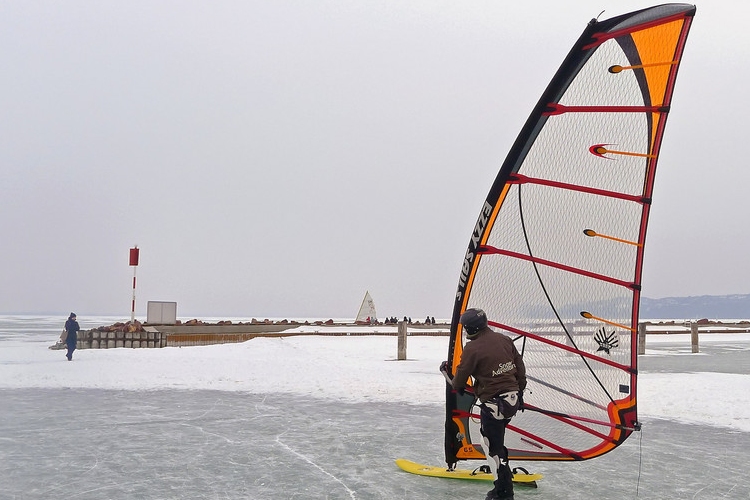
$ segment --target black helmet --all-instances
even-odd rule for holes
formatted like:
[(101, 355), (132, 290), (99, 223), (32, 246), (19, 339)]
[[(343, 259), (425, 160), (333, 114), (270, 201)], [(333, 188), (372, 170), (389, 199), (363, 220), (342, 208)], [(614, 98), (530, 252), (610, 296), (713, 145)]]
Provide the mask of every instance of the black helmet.
[(482, 309), (474, 308), (469, 308), (461, 316), (459, 321), (463, 326), (468, 339), (473, 339), (483, 327), (487, 327), (488, 323), (486, 314)]

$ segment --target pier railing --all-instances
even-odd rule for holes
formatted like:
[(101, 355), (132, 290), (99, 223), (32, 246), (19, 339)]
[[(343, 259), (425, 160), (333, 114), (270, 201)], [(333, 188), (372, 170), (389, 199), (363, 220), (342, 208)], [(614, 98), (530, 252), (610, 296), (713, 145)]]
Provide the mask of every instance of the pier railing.
[[(349, 324), (326, 324), (316, 325), (314, 330), (304, 332), (289, 331), (303, 325), (298, 323), (274, 324), (229, 324), (167, 325), (146, 325), (144, 331), (129, 332), (125, 331), (104, 331), (97, 329), (78, 332), (78, 349), (133, 348), (153, 348), (199, 346), (229, 343), (241, 343), (257, 337), (283, 337), (304, 335), (311, 336), (358, 336), (373, 335), (398, 336), (402, 328), (406, 331), (407, 324), (379, 325), (373, 330), (370, 326), (365, 330), (361, 325)], [(449, 325), (418, 325), (408, 325), (408, 336), (449, 336)]]
[(691, 337), (691, 353), (700, 353), (699, 344), (699, 338), (701, 334), (732, 333), (750, 333), (750, 321), (745, 321), (734, 323), (713, 322), (706, 320), (700, 320), (696, 321), (686, 321), (681, 323), (671, 322), (643, 322), (638, 325), (638, 355), (644, 355), (646, 350), (647, 335), (664, 335), (685, 334), (689, 333)]
[[(357, 325), (322, 325), (314, 331), (302, 332), (286, 331), (296, 328), (299, 324), (210, 325), (188, 326), (159, 325), (146, 327), (144, 331), (105, 331), (97, 329), (78, 332), (78, 349), (137, 348), (153, 348), (195, 346), (243, 342), (258, 337), (278, 337), (302, 335), (333, 336), (388, 335), (399, 336), (399, 342), (403, 344), (399, 349), (399, 356), (405, 357), (406, 336), (449, 336), (449, 325), (407, 325), (402, 322), (397, 325), (385, 325), (375, 331), (361, 328)], [(704, 334), (727, 333), (750, 333), (750, 321), (727, 323), (716, 321), (699, 320), (680, 322), (641, 322), (638, 327), (638, 354), (642, 355), (646, 353), (647, 337), (656, 335), (690, 334), (692, 352), (699, 353), (699, 337)]]

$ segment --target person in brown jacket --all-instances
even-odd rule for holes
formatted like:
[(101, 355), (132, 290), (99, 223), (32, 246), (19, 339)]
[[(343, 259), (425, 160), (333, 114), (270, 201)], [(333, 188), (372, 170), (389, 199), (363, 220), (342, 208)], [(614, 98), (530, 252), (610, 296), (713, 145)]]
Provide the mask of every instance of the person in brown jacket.
[(487, 493), (486, 500), (513, 500), (512, 472), (508, 463), (508, 451), (504, 444), (506, 426), (510, 420), (522, 406), (522, 394), (526, 386), (525, 366), (521, 356), (510, 338), (489, 328), (486, 315), (482, 309), (467, 309), (459, 318), (469, 341), (464, 347), (460, 362), (452, 379), (448, 375), (449, 368), (446, 361), (441, 366), (441, 370), (456, 391), (463, 395), (469, 376), (474, 377), (474, 392), (479, 401), (481, 432), (485, 446), (485, 453), (491, 466), (495, 480), (493, 489)]

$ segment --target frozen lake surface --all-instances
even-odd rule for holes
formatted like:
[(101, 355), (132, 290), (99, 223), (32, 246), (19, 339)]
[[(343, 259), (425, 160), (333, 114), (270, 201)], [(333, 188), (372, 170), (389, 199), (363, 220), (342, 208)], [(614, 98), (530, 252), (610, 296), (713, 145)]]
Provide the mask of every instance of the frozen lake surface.
[[(293, 340), (181, 349), (77, 351), (74, 363), (68, 363), (61, 352), (46, 349), (57, 333), (40, 320), (0, 322), (0, 500), (11, 499), (427, 499), (483, 499), (491, 484), (427, 478), (407, 474), (396, 467), (393, 460), (400, 457), (436, 465), (442, 464), (444, 410), (438, 399), (443, 387), (436, 366), (444, 354), (445, 338), (410, 339), (410, 362), (392, 362), (393, 339), (300, 337)], [(750, 499), (750, 433), (748, 429), (747, 381), (750, 376), (750, 338), (739, 335), (701, 339), (701, 354), (690, 354), (689, 340), (675, 337), (649, 339), (648, 355), (640, 357), (642, 431), (602, 458), (576, 463), (512, 462), (545, 475), (537, 490), (516, 488), (517, 500), (650, 499)], [(208, 382), (217, 383), (223, 390), (207, 390)]]
[[(188, 498), (221, 499), (247, 498), (258, 499), (426, 499), (483, 498), (489, 484), (418, 477), (402, 472), (393, 463), (399, 457), (441, 464), (443, 416), (440, 407), (376, 403), (345, 404), (298, 397), (283, 397), (216, 391), (132, 391), (48, 389), (1, 390), (0, 431), (0, 476), (4, 480), (0, 499), (175, 499)], [(750, 499), (750, 433), (656, 419), (645, 421), (643, 431), (609, 454), (593, 461), (557, 464), (525, 462), (521, 465), (545, 475), (537, 490), (517, 488), (517, 499), (546, 499)]]

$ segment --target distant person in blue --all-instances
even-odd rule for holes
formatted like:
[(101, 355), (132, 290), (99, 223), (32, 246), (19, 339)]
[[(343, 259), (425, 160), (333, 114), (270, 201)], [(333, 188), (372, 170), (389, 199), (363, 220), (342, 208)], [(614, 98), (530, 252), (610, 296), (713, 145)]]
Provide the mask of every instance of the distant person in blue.
[(65, 342), (67, 346), (67, 352), (66, 356), (68, 361), (72, 361), (72, 356), (77, 344), (77, 333), (80, 329), (79, 325), (76, 319), (76, 314), (71, 312), (69, 317), (65, 324), (65, 329), (67, 333), (66, 341)]

